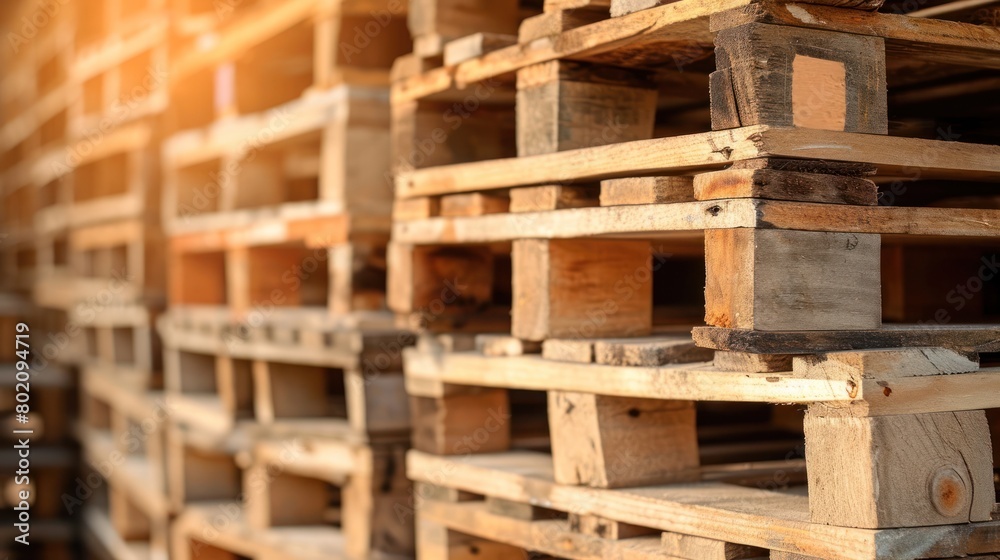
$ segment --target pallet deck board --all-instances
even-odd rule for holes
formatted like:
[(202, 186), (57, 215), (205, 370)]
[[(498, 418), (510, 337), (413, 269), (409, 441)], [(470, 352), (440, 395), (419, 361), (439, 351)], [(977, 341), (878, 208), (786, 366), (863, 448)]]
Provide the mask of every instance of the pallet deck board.
[(634, 367), (571, 363), (545, 359), (537, 356), (489, 357), (471, 352), (425, 355), (413, 349), (405, 353), (408, 392), (412, 395), (429, 396), (445, 396), (450, 385), (459, 385), (543, 391), (567, 391), (637, 398), (726, 402), (821, 403), (847, 411), (860, 410), (870, 416), (991, 408), (998, 404), (996, 395), (1000, 388), (1000, 368), (984, 368), (974, 373), (950, 375), (899, 378), (888, 382), (880, 380), (854, 380), (841, 377), (823, 378), (797, 375), (790, 372), (759, 373), (719, 371), (709, 363), (682, 364), (653, 367)]
[(662, 174), (689, 174), (696, 171), (720, 169), (736, 161), (766, 157), (826, 160), (877, 165), (881, 175), (890, 177), (908, 170), (910, 174), (919, 169), (922, 178), (942, 178), (990, 181), (1000, 175), (1000, 146), (907, 138), (821, 130), (776, 128), (765, 125), (755, 125), (740, 128), (649, 140), (642, 140), (540, 155), (440, 166), (401, 173), (396, 177), (397, 197), (401, 198), (590, 180)]
[(412, 450), (408, 455), (408, 474), (415, 480), (522, 503), (531, 503), (558, 510), (595, 515), (639, 526), (826, 558), (868, 560), (958, 556), (989, 551), (991, 541), (1000, 538), (1000, 521), (960, 525), (904, 529), (869, 530), (829, 526), (810, 522), (806, 496), (712, 482), (613, 490), (558, 485), (552, 481), (552, 460), (548, 455), (529, 452), (514, 452), (456, 457), (440, 457)]
[(570, 209), (530, 213), (500, 214), (472, 217), (439, 217), (394, 223), (392, 236), (396, 242), (415, 244), (458, 244), (485, 243), (537, 238), (566, 239), (589, 237), (624, 238), (689, 238), (697, 241), (704, 230), (739, 228), (775, 229), (853, 233), (876, 233), (886, 235), (957, 236), (973, 238), (988, 238), (994, 236), (1000, 221), (1000, 211), (987, 209), (921, 208), (882, 206), (861, 207), (745, 199)]

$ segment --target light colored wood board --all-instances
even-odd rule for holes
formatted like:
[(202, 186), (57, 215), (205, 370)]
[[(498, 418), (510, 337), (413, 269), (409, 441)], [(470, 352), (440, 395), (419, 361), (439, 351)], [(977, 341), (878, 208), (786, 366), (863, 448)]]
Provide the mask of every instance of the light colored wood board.
[(597, 22), (606, 19), (606, 15), (590, 10), (560, 10), (541, 14), (527, 18), (522, 21), (518, 31), (518, 43), (527, 44), (539, 38), (557, 35), (568, 30)]
[(805, 425), (811, 518), (814, 522), (853, 527), (876, 528), (941, 525), (989, 520), (995, 499), (992, 477), (993, 466), (989, 431), (984, 411), (974, 411), (864, 418), (830, 418), (807, 414)]
[(631, 397), (660, 398), (678, 400), (695, 400), (797, 402), (849, 401), (858, 396), (850, 394), (847, 383), (797, 379), (769, 374), (738, 374), (716, 371), (706, 364), (677, 365), (649, 368), (576, 364), (529, 356), (498, 359), (469, 353), (448, 354), (435, 358), (411, 351), (405, 351), (408, 384), (411, 379), (433, 379), (446, 383), (490, 387), (518, 388), (532, 390), (561, 390)]
[(1000, 408), (1000, 398), (995, 388), (1000, 388), (1000, 368), (988, 368), (969, 374), (899, 378), (890, 382), (891, 394), (887, 395), (877, 380), (867, 380), (860, 384), (845, 380), (806, 379), (776, 372), (763, 373), (720, 371), (707, 364), (680, 364), (657, 367), (624, 367), (551, 360), (535, 356), (492, 358), (469, 352), (430, 356), (408, 349), (404, 353), (407, 375), (407, 388), (411, 393), (437, 397), (444, 393), (420, 391), (420, 381), (471, 386), (534, 390), (557, 390), (629, 397), (704, 401), (794, 403), (800, 404), (821, 403), (846, 409), (855, 401), (867, 402), (867, 409), (853, 408), (855, 414), (873, 415)]
[(610, 490), (558, 485), (553, 482), (551, 459), (546, 455), (526, 451), (448, 459), (411, 451), (408, 455), (407, 471), (412, 480), (427, 480), (444, 471), (449, 472), (449, 485), (456, 488), (527, 503), (543, 498), (549, 507), (563, 511), (597, 515), (637, 525), (770, 549), (805, 552), (825, 557), (864, 560), (943, 556), (983, 552), (990, 546), (988, 535), (997, 530), (998, 522), (926, 528), (875, 531), (831, 526), (809, 522), (807, 497), (710, 482), (698, 484)]
[(765, 157), (785, 157), (875, 164), (883, 176), (919, 170), (924, 179), (938, 178), (988, 180), (1000, 174), (997, 158), (1000, 147), (977, 144), (863, 134), (839, 131), (771, 128), (762, 124), (735, 129), (658, 139), (636, 141), (526, 157), (459, 164), (423, 169), (399, 174), (396, 179), (396, 196), (405, 197), (440, 194), (652, 174), (672, 174), (720, 168), (735, 161)]
[(566, 520), (551, 520), (529, 521), (516, 519), (490, 512), (485, 504), (476, 502), (461, 504), (448, 504), (444, 502), (428, 502), (420, 512), (423, 517), (456, 531), (510, 544), (525, 549), (577, 560), (595, 560), (603, 558), (619, 558), (623, 560), (643, 560), (664, 559), (656, 537), (639, 537), (621, 540), (612, 540), (572, 531)]
[(793, 371), (802, 376), (816, 375), (825, 379), (839, 378), (859, 380), (863, 378), (882, 380), (906, 377), (957, 374), (979, 371), (979, 361), (956, 351), (944, 348), (904, 348), (847, 352), (837, 352), (795, 357)]
[(872, 207), (735, 199), (730, 200), (672, 204), (570, 209), (557, 211), (471, 218), (431, 219), (395, 224), (393, 237), (403, 243), (429, 244), (440, 243), (481, 243), (531, 238), (628, 237), (655, 237), (678, 238), (687, 235), (699, 237), (701, 230), (736, 228), (771, 228), (795, 230), (939, 236), (990, 237), (1000, 211), (944, 208)]

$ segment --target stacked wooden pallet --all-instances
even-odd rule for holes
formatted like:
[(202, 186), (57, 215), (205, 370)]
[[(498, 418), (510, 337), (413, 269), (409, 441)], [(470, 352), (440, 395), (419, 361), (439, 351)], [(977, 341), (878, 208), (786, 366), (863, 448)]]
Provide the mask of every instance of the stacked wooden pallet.
[(38, 211), (49, 204), (50, 189), (44, 189), (50, 168), (65, 152), (67, 140), (66, 130), (73, 91), (71, 68), (73, 9), (71, 5), (45, 10), (34, 3), (22, 2), (5, 6), (4, 24), (9, 44), (1, 56), (5, 75), (0, 90), (0, 151), (0, 208), (0, 331), (5, 341), (0, 352), (0, 412), (4, 421), (3, 483), (4, 523), (2, 553), (12, 559), (43, 557), (57, 559), (71, 559), (77, 546), (78, 531), (64, 504), (63, 495), (73, 493), (78, 469), (78, 453), (72, 437), (72, 416), (76, 399), (76, 378), (69, 366), (79, 355), (80, 341), (68, 335), (66, 310), (37, 307), (32, 301), (37, 280), (66, 260), (66, 237), (39, 228)]
[(413, 551), (412, 519), (398, 518), (391, 508), (410, 491), (402, 461), (409, 437), (409, 418), (401, 364), (401, 349), (412, 344), (412, 335), (396, 328), (385, 306), (385, 248), (388, 241), (392, 195), (389, 178), (389, 65), (408, 48), (405, 1), (262, 1), (235, 3), (229, 11), (193, 1), (175, 13), (183, 45), (171, 67), (171, 135), (163, 146), (164, 199), (163, 216), (168, 234), (169, 310), (158, 325), (164, 344), (166, 404), (170, 412), (166, 446), (171, 507), (179, 513), (170, 536), (173, 558), (237, 558), (392, 557)]
[(160, 221), (159, 148), (167, 99), (167, 76), (170, 45), (166, 2), (159, 0), (128, 2), (104, 0), (74, 6), (66, 54), (69, 60), (67, 78), (71, 91), (65, 111), (64, 146), (51, 158), (38, 162), (38, 190), (41, 201), (35, 219), (39, 256), (39, 276), (35, 283), (35, 301), (41, 306), (66, 312), (65, 335), (72, 341), (80, 375), (80, 417), (75, 428), (83, 448), (84, 468), (75, 496), (80, 503), (70, 511), (83, 528), (87, 550), (98, 557), (121, 559), (167, 558), (168, 515), (160, 446), (162, 422), (158, 391), (162, 384), (160, 347), (153, 325), (165, 302), (163, 233)]
[[(1000, 32), (993, 27), (870, 11), (878, 2), (810, 4), (684, 0), (672, 2), (546, 2), (542, 13), (522, 23), (517, 44), (492, 50), (484, 34), (445, 45), (479, 45), (473, 56), (398, 74), (393, 86), (396, 199), (390, 259), (389, 300), (400, 321), (427, 333), (404, 359), (415, 429), (407, 470), (415, 484), (419, 558), (513, 557), (527, 550), (562, 558), (937, 558), (1000, 553), (991, 429), (997, 434), (1000, 372), (991, 366), (998, 348), (997, 211), (987, 182), (998, 178), (995, 88)], [(518, 440), (525, 416), (538, 413), (524, 391), (546, 394), (548, 450)], [(581, 22), (580, 15), (599, 7), (615, 17)]]

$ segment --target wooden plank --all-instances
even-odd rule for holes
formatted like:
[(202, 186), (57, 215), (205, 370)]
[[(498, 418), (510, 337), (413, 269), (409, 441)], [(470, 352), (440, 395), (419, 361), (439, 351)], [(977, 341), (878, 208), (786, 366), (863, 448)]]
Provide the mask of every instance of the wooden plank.
[[(544, 520), (532, 521), (517, 519), (491, 512), (485, 504), (476, 502), (456, 504), (449, 504), (442, 502), (429, 502), (421, 510), (421, 516), (458, 532), (503, 542), (528, 550), (555, 555), (560, 558), (591, 560), (602, 558), (619, 558), (623, 560), (651, 560), (664, 558), (659, 548), (658, 538), (640, 537), (619, 540), (614, 540), (570, 530), (565, 520)], [(513, 553), (523, 555), (521, 550)], [(451, 555), (451, 559), (462, 558)]]
[(808, 551), (821, 557), (865, 560), (965, 555), (986, 552), (993, 546), (991, 539), (1000, 532), (1000, 523), (992, 522), (912, 529), (874, 530), (839, 527), (809, 522), (807, 497), (710, 482), (698, 484), (612, 490), (560, 485), (553, 483), (551, 459), (538, 453), (519, 452), (449, 459), (418, 452), (409, 452), (407, 470), (411, 479), (425, 482), (441, 472), (449, 472), (449, 486), (515, 501), (529, 503), (543, 497), (549, 506), (558, 510), (597, 515), (640, 526), (777, 550)]
[(807, 414), (805, 423), (807, 471), (809, 479), (811, 518), (813, 522), (855, 527), (872, 528), (942, 525), (990, 520), (995, 497), (992, 479), (993, 465), (989, 431), (984, 411), (889, 416), (874, 418), (832, 418)]
[[(805, 378), (785, 372), (722, 371), (707, 364), (675, 364), (656, 367), (611, 366), (550, 360), (535, 356), (496, 358), (468, 352), (430, 356), (408, 349), (405, 354), (408, 391), (429, 397), (444, 395), (444, 387), (453, 385), (533, 390), (554, 390), (639, 398), (728, 402), (823, 403), (835, 408), (850, 408), (844, 414), (879, 415), (999, 408), (1000, 370), (987, 368), (975, 373), (900, 378), (886, 382), (878, 379), (862, 380)], [(426, 382), (434, 382), (434, 388), (430, 391)], [(892, 389), (887, 395), (886, 385)]]
[(720, 168), (739, 160), (766, 157), (801, 158), (875, 164), (882, 175), (891, 176), (907, 168), (912, 172), (918, 170), (924, 178), (988, 180), (1000, 174), (1000, 147), (965, 143), (881, 136), (847, 132), (798, 129), (779, 129), (758, 125), (743, 128), (667, 138), (629, 142), (512, 159), (503, 159), (429, 168), (399, 174), (396, 179), (397, 197), (409, 197), (586, 180), (642, 175), (682, 173)]
[(800, 403), (853, 400), (858, 394), (844, 382), (794, 378), (784, 375), (762, 374), (735, 375), (715, 370), (706, 364), (676, 365), (657, 367), (632, 367), (562, 362), (531, 356), (512, 357), (500, 359), (469, 353), (451, 353), (435, 358), (413, 351), (405, 351), (408, 388), (411, 380), (427, 379), (459, 385), (582, 392), (628, 397), (741, 402), (751, 401)]
[(394, 225), (393, 237), (400, 242), (421, 244), (486, 243), (529, 238), (554, 239), (596, 237), (629, 239), (637, 237), (700, 241), (704, 230), (735, 228), (787, 229), (791, 230), (941, 236), (990, 237), (999, 214), (997, 210), (881, 206), (867, 207), (742, 199), (656, 205), (633, 205), (613, 207), (571, 209), (555, 212), (515, 214), (474, 218), (439, 218)]

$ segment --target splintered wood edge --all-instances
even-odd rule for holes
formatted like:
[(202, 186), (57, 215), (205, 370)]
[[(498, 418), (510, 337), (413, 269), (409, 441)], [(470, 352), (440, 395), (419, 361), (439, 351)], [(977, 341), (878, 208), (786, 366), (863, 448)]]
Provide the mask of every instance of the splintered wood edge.
[(997, 146), (822, 130), (772, 128), (762, 124), (741, 128), (646, 140), (641, 140), (541, 155), (448, 165), (401, 173), (396, 178), (397, 198), (457, 193), (577, 181), (660, 174), (688, 175), (700, 171), (720, 169), (737, 161), (765, 157), (781, 157), (875, 164), (883, 176), (891, 176), (906, 169), (920, 169), (924, 178), (995, 180), (1000, 174), (1000, 150)]

